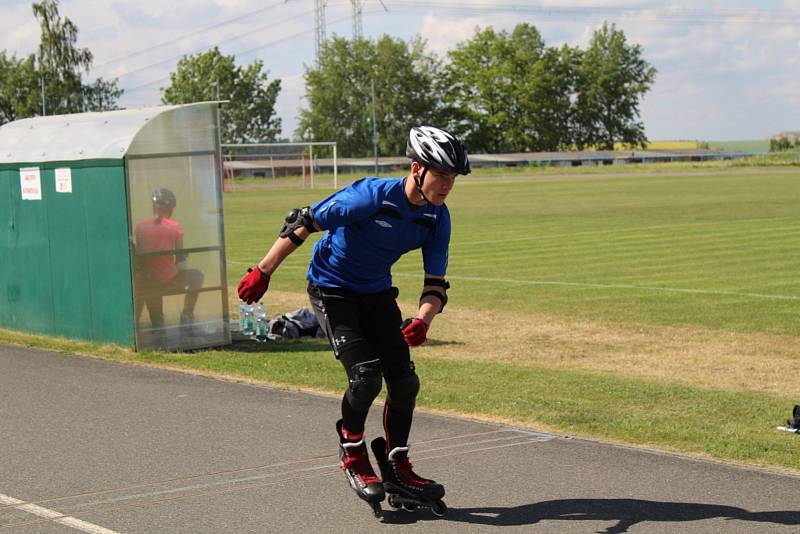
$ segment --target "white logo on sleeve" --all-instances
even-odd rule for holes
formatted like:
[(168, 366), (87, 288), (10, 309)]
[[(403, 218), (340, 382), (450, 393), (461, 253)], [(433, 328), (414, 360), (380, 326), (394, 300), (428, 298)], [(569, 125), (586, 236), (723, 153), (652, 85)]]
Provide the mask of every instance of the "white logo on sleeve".
[(333, 206), (336, 202), (336, 200), (334, 200), (320, 210), (319, 209), (319, 213), (321, 213), (325, 211), (329, 208)]
[(385, 228), (392, 228), (392, 225), (388, 222), (383, 220), (377, 219), (374, 222), (379, 225)]

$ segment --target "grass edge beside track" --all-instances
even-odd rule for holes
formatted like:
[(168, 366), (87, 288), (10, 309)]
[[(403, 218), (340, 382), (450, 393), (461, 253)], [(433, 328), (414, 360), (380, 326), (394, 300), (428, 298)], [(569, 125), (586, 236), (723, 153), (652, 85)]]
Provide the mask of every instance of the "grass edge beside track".
[[(774, 428), (785, 420), (791, 407), (791, 399), (761, 394), (713, 390), (611, 375), (599, 372), (555, 370), (540, 366), (520, 366), (482, 362), (449, 361), (421, 356), (417, 361), (423, 385), (417, 405), (423, 410), (506, 424), (608, 443), (620, 444), (745, 465), (778, 469), (800, 476), (800, 464), (797, 460), (795, 435), (778, 432)], [(0, 329), (0, 343), (92, 357), (286, 389), (338, 397), (341, 391), (343, 374), (322, 340), (270, 345), (265, 352), (206, 351), (191, 353), (134, 352), (113, 345), (54, 338)]]

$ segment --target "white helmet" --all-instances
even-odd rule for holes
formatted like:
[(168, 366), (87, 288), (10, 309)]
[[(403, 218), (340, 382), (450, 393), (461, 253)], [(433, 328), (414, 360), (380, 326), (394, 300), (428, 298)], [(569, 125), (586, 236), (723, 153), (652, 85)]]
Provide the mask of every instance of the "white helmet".
[(429, 126), (418, 126), (410, 130), (406, 153), (408, 157), (426, 167), (431, 167), (445, 172), (465, 175), (471, 172), (470, 166), (466, 150), (462, 144), (455, 136), (444, 130)]

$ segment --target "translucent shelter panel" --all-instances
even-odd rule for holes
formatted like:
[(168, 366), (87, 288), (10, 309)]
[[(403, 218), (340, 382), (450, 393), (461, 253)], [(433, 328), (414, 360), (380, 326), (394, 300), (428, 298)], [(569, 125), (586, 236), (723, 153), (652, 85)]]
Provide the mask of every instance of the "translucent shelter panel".
[(167, 189), (174, 195), (175, 205), (171, 219), (180, 224), (183, 232), (183, 245), (187, 248), (218, 246), (222, 245), (222, 209), (218, 202), (219, 195), (215, 169), (217, 164), (215, 154), (202, 154), (204, 155), (142, 158), (129, 158), (128, 163), (129, 200), (131, 221), (134, 228), (138, 222), (154, 217), (153, 195), (157, 190)]
[(51, 116), (17, 120), (0, 127), (0, 164), (5, 163), (90, 160), (99, 159), (122, 159), (127, 153), (134, 155), (202, 150), (213, 150), (215, 142), (216, 103), (200, 103), (178, 106), (169, 106)]
[[(0, 126), (0, 251), (6, 259), (0, 261), (0, 326), (51, 334), (113, 342), (143, 348), (137, 324), (154, 328), (144, 299), (152, 304), (157, 332), (166, 333), (171, 324), (181, 334), (170, 348), (195, 348), (229, 341), (220, 182), (217, 106), (216, 102), (31, 118)], [(167, 188), (177, 201), (171, 213), (157, 216), (153, 213), (152, 191)], [(25, 190), (38, 192), (35, 199), (21, 197), (23, 174), (37, 184)]]
[(209, 103), (173, 108), (168, 112), (159, 114), (148, 121), (147, 125), (140, 130), (129, 147), (126, 155), (131, 156), (162, 154), (180, 154), (215, 151), (217, 147), (216, 136), (216, 104)]
[[(224, 345), (230, 341), (226, 333), (226, 325), (222, 313), (221, 303), (223, 294), (221, 290), (198, 292), (194, 318), (190, 324), (181, 324), (178, 318), (185, 306), (188, 294), (146, 295), (136, 300), (137, 327), (137, 344), (139, 350), (149, 349), (183, 350)], [(159, 313), (166, 319), (163, 324), (154, 323), (154, 315), (157, 319)]]
[(227, 314), (221, 201), (216, 153), (196, 153), (192, 155), (151, 156), (128, 157), (127, 165), (135, 306), (136, 310), (137, 345), (140, 349), (159, 347), (178, 350), (225, 344)]

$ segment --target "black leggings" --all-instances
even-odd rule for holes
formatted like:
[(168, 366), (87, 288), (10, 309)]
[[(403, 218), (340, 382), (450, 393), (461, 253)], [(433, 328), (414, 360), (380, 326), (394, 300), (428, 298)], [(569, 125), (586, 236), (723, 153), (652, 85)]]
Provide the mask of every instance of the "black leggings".
[(159, 329), (165, 325), (165, 318), (163, 308), (163, 295), (185, 293), (182, 315), (189, 317), (193, 315), (199, 296), (199, 289), (203, 288), (204, 276), (202, 271), (195, 269), (179, 270), (170, 281), (163, 285), (154, 280), (142, 278), (139, 282), (139, 287), (136, 302), (136, 319), (138, 323), (143, 307), (147, 307), (152, 326)]
[[(329, 288), (309, 284), (308, 291), (312, 306), (337, 358), (343, 365), (350, 385), (342, 400), (342, 412), (343, 426), (352, 434), (362, 434), (371, 403), (380, 388), (381, 375), (386, 382), (388, 393), (384, 409), (383, 421), (386, 438), (390, 448), (407, 445), (419, 383), (410, 358), (410, 352), (401, 332), (402, 314), (396, 302), (398, 291), (394, 288), (378, 293), (364, 295), (340, 288)], [(376, 387), (362, 388), (360, 394), (353, 395), (353, 382), (365, 379), (358, 374), (364, 362), (369, 362), (366, 367), (375, 370), (366, 381)]]

